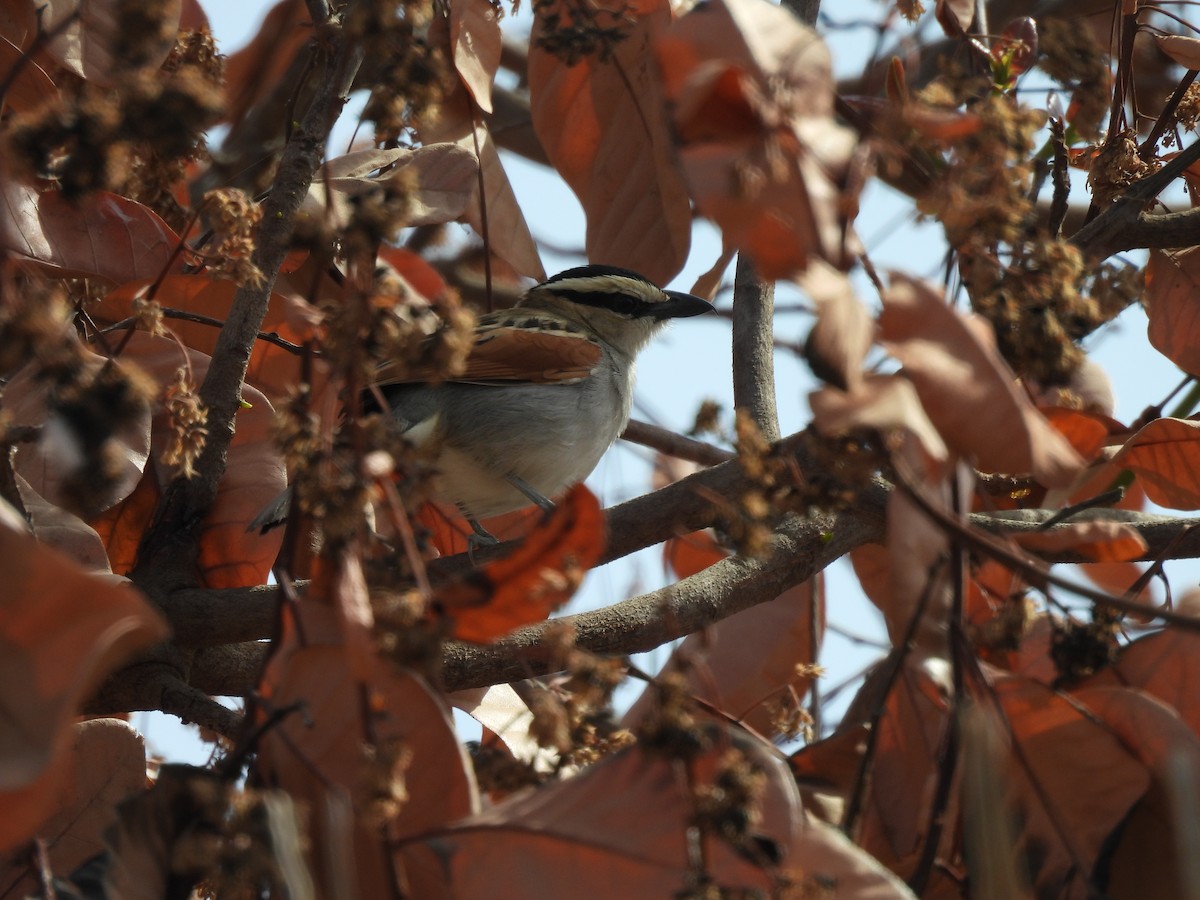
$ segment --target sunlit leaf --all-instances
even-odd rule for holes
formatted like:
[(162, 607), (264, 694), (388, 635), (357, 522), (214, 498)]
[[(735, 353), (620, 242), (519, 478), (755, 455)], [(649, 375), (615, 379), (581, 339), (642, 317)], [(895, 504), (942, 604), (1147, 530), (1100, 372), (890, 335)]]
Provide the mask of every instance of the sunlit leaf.
[(665, 284), (682, 269), (690, 245), (691, 211), (686, 188), (675, 160), (658, 71), (652, 50), (653, 42), (671, 18), (667, 0), (643, 0), (635, 5), (607, 2), (595, 4), (598, 14), (620, 12), (623, 37), (606, 57), (590, 53), (572, 64), (538, 45), (546, 16), (562, 17), (564, 25), (573, 17), (571, 4), (558, 0), (539, 8), (531, 41), (529, 72), (532, 119), (537, 135), (552, 163), (580, 200), (587, 218), (587, 256), (594, 263), (616, 263), (637, 270), (656, 283)]
[(438, 594), (438, 601), (454, 620), (454, 636), (461, 640), (485, 643), (493, 640), (524, 624), (542, 620), (572, 596), (586, 571), (599, 559), (605, 545), (604, 516), (596, 497), (584, 486), (578, 483), (559, 501), (553, 513), (530, 532), (520, 546), (509, 556), (485, 566), (477, 575), (445, 587)]

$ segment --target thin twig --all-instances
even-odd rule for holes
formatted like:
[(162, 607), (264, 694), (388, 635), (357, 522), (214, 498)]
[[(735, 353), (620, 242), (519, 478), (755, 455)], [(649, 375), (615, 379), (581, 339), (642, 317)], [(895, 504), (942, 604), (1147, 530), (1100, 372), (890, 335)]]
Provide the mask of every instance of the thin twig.
[[(197, 313), (162, 307), (161, 311), (164, 318), (180, 320), (221, 328), (225, 324), (222, 320)], [(303, 355), (306, 351), (304, 347), (295, 344), (279, 337), (277, 333), (267, 333), (259, 331), (256, 335), (256, 339), (279, 347), (295, 355)], [(138, 317), (129, 317), (95, 332), (96, 336), (107, 334), (129, 327), (139, 321)]]

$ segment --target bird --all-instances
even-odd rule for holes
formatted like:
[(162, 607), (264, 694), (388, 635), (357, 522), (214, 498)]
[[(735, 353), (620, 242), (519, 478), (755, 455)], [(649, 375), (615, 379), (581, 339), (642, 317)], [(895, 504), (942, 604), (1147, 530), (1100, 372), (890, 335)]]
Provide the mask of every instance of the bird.
[(390, 382), (385, 365), (376, 382), (404, 436), (428, 455), (440, 477), (440, 498), (454, 503), (472, 527), (475, 545), (495, 542), (478, 520), (534, 505), (550, 511), (553, 497), (586, 478), (627, 425), (631, 411), (637, 356), (669, 320), (713, 312), (712, 303), (690, 294), (662, 289), (638, 273), (618, 266), (592, 264), (568, 269), (530, 288), (513, 307), (484, 314), (478, 318), (464, 372), (439, 383)]
[[(528, 289), (514, 306), (479, 316), (463, 372), (435, 382), (416, 380), (406, 363), (381, 365), (371, 394), (383, 397), (393, 423), (437, 471), (437, 498), (458, 508), (472, 528), (468, 548), (497, 543), (478, 520), (535, 505), (549, 512), (556, 496), (587, 477), (627, 425), (631, 412), (637, 356), (670, 319), (695, 316), (714, 311), (711, 303), (695, 295), (662, 289), (632, 270), (609, 265), (590, 264), (567, 269)], [(248, 530), (263, 530), (286, 521), (291, 492), (260, 513)]]

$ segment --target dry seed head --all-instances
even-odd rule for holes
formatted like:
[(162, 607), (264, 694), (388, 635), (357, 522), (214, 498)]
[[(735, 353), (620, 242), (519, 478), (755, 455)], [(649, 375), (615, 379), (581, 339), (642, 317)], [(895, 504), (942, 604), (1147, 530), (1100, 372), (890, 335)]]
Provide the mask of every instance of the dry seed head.
[(217, 242), (209, 252), (209, 267), (215, 274), (232, 279), (240, 285), (255, 287), (262, 283), (264, 276), (252, 260), (255, 247), (254, 240), (263, 210), (238, 188), (221, 188), (209, 191), (202, 200)]
[(1138, 151), (1137, 135), (1131, 128), (1110, 135), (1100, 147), (1088, 174), (1088, 185), (1092, 189), (1095, 202), (1101, 206), (1111, 203), (1127, 187), (1159, 168), (1157, 160), (1143, 160)]
[(172, 383), (167, 388), (162, 402), (167, 416), (171, 440), (163, 455), (163, 460), (167, 465), (179, 467), (180, 473), (184, 478), (192, 478), (196, 474), (194, 466), (204, 447), (207, 436), (207, 409), (200, 401), (190, 380), (188, 371), (182, 366), (176, 370)]

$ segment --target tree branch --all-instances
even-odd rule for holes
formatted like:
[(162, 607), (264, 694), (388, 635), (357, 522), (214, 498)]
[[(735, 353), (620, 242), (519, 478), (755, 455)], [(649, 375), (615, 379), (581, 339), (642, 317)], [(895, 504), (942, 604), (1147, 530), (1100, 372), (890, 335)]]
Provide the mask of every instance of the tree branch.
[(289, 248), (295, 217), (324, 155), (328, 133), (343, 105), (362, 58), (361, 45), (348, 39), (343, 30), (327, 22), (322, 28), (327, 62), (311, 103), (284, 150), (273, 187), (262, 204), (263, 216), (252, 261), (264, 275), (261, 285), (240, 285), (214, 350), (211, 364), (199, 394), (208, 411), (206, 444), (198, 461), (196, 477), (172, 482), (160, 506), (158, 518), (145, 537), (134, 576), (142, 587), (151, 579), (170, 586), (189, 579), (199, 521), (214, 501), (225, 468), (226, 454), (235, 429), (234, 420), (241, 401), (241, 390), (251, 350), (261, 329), (276, 276)]
[(734, 406), (738, 409), (745, 409), (766, 441), (773, 443), (780, 438), (775, 390), (773, 328), (774, 285), (759, 279), (752, 264), (744, 254), (739, 254), (736, 266), (732, 322), (733, 382)]
[(1135, 183), (1094, 219), (1082, 227), (1072, 238), (1072, 242), (1090, 256), (1104, 258), (1122, 250), (1153, 246), (1188, 246), (1192, 244), (1149, 244), (1141, 241), (1153, 237), (1159, 240), (1185, 240), (1190, 228), (1195, 228), (1195, 218), (1184, 219), (1190, 212), (1151, 216), (1143, 213), (1143, 207), (1191, 165), (1200, 160), (1200, 140), (1182, 151), (1157, 171)]
[(701, 441), (695, 440), (654, 425), (636, 420), (631, 420), (620, 437), (624, 440), (642, 445), (671, 456), (709, 466), (716, 465), (727, 461), (735, 457), (732, 452)]

